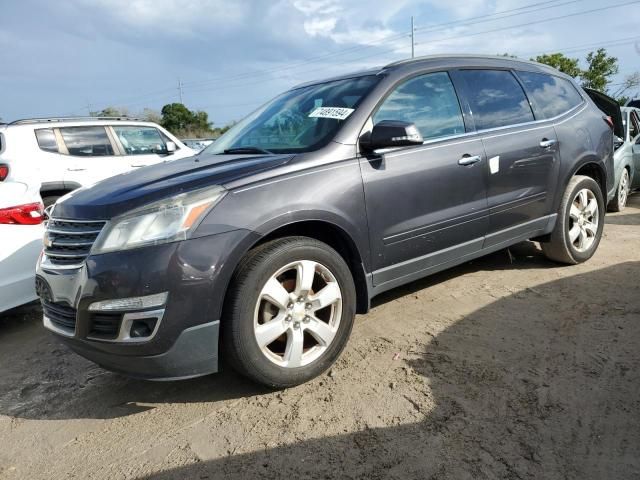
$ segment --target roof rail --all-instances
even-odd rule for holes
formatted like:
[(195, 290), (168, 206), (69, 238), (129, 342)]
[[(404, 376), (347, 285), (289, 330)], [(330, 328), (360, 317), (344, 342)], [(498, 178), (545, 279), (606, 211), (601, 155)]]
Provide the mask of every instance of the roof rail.
[(141, 121), (141, 119), (132, 117), (122, 116), (117, 117), (93, 116), (70, 116), (68, 117), (60, 117), (40, 118), (20, 119), (9, 123), (8, 125), (19, 125), (41, 123), (46, 123), (70, 121), (79, 121), (83, 120), (104, 121), (106, 120), (111, 121)]
[(456, 58), (461, 59), (476, 59), (499, 60), (511, 61), (529, 64), (537, 64), (536, 62), (524, 59), (504, 56), (496, 55), (468, 54), (437, 54), (433, 55), (428, 55), (396, 61), (388, 64), (383, 68), (389, 68), (407, 64), (418, 63), (431, 60), (444, 59), (452, 59)]

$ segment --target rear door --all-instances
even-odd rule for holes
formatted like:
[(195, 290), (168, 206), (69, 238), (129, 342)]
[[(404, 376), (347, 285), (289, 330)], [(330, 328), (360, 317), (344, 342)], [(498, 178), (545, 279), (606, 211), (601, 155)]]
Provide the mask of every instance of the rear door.
[(476, 129), (480, 132), (487, 158), (487, 164), (483, 170), (487, 177), (487, 191), (489, 214), (489, 224), (485, 247), (498, 245), (545, 227), (550, 208), (559, 170), (559, 158), (556, 134), (551, 122), (536, 124), (533, 109), (518, 78), (510, 70), (464, 69), (456, 71), (456, 80), (461, 83), (471, 110)]
[(70, 160), (68, 163), (64, 178), (65, 185), (69, 188), (75, 188), (80, 185), (89, 185), (101, 180), (130, 170), (130, 166), (126, 162), (123, 156), (119, 155), (112, 139), (104, 126), (93, 126), (60, 127), (57, 132), (60, 136), (62, 153), (68, 155)]
[(394, 88), (373, 114), (365, 131), (382, 120), (399, 120), (414, 123), (425, 140), (425, 144), (378, 152), (360, 159), (364, 186), (374, 270), (373, 281), (376, 286), (388, 283), (398, 279), (425, 275), (429, 270), (477, 251), (482, 247), (488, 224), (485, 176), (485, 157), (481, 139), (464, 136), (466, 129), (458, 97), (447, 72), (434, 72), (407, 79)]

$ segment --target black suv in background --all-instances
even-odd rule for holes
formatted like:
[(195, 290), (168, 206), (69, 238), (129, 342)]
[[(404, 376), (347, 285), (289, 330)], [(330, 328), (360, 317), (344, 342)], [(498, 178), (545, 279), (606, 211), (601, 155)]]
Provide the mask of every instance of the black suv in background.
[(613, 139), (611, 122), (570, 78), (549, 67), (525, 61), (493, 57), (445, 56), (417, 59), (297, 87), (281, 95), (248, 116), (199, 155), (117, 176), (73, 193), (57, 203), (48, 224), (44, 251), (37, 267), (37, 287), (44, 309), (44, 323), (76, 352), (109, 369), (149, 379), (187, 378), (218, 371), (220, 359), (255, 381), (281, 388), (305, 382), (329, 368), (343, 350), (351, 331), (355, 313), (366, 313), (375, 294), (528, 239), (538, 240), (549, 259), (568, 264), (583, 262), (594, 254), (602, 234), (606, 201), (613, 195), (612, 171)]

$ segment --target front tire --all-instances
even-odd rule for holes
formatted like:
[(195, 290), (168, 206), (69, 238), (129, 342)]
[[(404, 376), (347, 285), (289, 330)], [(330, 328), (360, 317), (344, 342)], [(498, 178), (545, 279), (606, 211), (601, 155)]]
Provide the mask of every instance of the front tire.
[(237, 268), (226, 299), (222, 330), (223, 345), (230, 364), (238, 372), (261, 384), (277, 388), (289, 387), (303, 383), (319, 375), (331, 367), (346, 345), (352, 329), (356, 305), (356, 294), (352, 275), (345, 261), (334, 249), (323, 243), (307, 237), (288, 237), (268, 242), (250, 251)]
[(603, 196), (600, 187), (592, 178), (584, 176), (574, 176), (569, 182), (562, 198), (555, 227), (550, 236), (550, 241), (542, 244), (542, 250), (549, 259), (566, 264), (575, 264), (584, 262), (593, 256), (600, 242), (604, 225), (604, 219), (605, 209)]

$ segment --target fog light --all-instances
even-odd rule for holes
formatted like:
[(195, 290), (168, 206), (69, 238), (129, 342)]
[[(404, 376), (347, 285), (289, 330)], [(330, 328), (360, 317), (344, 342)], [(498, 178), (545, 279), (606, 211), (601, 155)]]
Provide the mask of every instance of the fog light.
[(119, 299), (101, 301), (92, 303), (89, 307), (89, 311), (117, 311), (140, 310), (163, 306), (166, 302), (168, 296), (168, 292), (155, 294), (146, 296), (134, 297)]
[(140, 338), (149, 337), (152, 333), (154, 331), (157, 320), (155, 317), (150, 319), (134, 320), (131, 325), (130, 336), (132, 338)]

